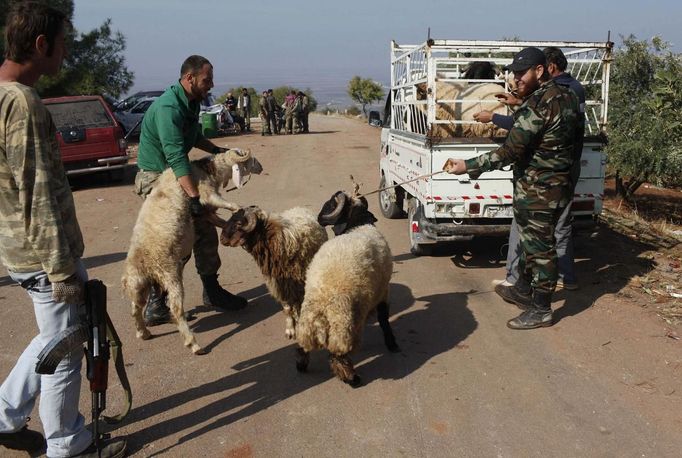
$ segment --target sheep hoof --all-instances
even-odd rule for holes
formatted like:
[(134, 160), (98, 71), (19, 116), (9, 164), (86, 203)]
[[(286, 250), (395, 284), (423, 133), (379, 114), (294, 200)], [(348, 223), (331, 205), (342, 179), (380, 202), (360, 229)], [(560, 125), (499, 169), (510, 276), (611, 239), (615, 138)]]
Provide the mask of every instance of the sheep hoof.
[(204, 355), (208, 353), (209, 351), (205, 348), (196, 348), (198, 349), (194, 349), (193, 352), (196, 355)]
[(286, 337), (290, 340), (293, 340), (295, 337), (295, 331), (293, 330), (286, 330), (285, 333)]
[(145, 329), (144, 331), (138, 331), (137, 333), (137, 337), (143, 340), (149, 340), (152, 336), (152, 335), (149, 331)]
[(357, 388), (363, 386), (363, 382), (361, 378), (356, 374), (351, 380), (345, 380), (344, 382), (351, 386), (353, 388)]

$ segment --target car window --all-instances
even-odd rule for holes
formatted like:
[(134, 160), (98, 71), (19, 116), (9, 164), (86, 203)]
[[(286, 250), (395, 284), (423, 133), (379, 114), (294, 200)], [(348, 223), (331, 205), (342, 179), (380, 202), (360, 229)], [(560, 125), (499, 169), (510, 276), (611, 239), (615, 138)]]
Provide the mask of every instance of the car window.
[(145, 113), (149, 107), (152, 103), (152, 101), (143, 101), (145, 102), (141, 102), (131, 110), (131, 113)]
[(114, 126), (114, 121), (109, 115), (100, 100), (84, 100), (55, 103), (51, 103), (46, 105), (51, 114), (57, 129), (68, 127), (95, 128), (108, 127)]

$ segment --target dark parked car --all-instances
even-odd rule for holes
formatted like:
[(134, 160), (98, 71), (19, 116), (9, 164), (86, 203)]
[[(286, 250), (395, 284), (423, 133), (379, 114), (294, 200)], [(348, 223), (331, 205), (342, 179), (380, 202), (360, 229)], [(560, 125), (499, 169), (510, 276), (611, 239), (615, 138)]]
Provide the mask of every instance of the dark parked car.
[(155, 90), (153, 91), (140, 91), (116, 103), (114, 107), (114, 111), (125, 111), (130, 110), (134, 106), (141, 100), (145, 98), (158, 97), (163, 94), (164, 91)]
[(44, 99), (43, 101), (52, 115), (57, 131), (57, 137), (63, 162), (67, 175), (76, 175), (104, 171), (110, 171), (112, 178), (121, 178), (125, 169), (128, 165), (127, 143), (123, 130), (106, 103), (101, 96), (74, 96), (67, 97)]

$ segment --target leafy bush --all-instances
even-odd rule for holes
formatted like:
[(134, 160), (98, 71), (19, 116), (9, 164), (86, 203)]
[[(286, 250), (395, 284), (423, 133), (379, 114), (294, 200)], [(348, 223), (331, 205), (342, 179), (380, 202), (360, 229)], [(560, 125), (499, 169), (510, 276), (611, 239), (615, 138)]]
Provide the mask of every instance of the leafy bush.
[(682, 184), (682, 121), (679, 116), (682, 111), (682, 63), (679, 55), (672, 54), (667, 43), (656, 37), (651, 40), (638, 41), (633, 35), (623, 39), (623, 47), (615, 52), (611, 76), (609, 119), (609, 143), (606, 148), (610, 166), (616, 174), (617, 193), (628, 199), (643, 182), (650, 182), (665, 186), (678, 186)]

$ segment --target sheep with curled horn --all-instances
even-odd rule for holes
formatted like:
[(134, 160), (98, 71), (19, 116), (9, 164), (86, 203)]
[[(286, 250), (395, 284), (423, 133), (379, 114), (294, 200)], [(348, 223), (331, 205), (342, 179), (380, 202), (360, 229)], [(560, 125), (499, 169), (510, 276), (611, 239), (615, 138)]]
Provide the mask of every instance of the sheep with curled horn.
[(324, 204), (318, 216), (318, 222), (324, 226), (331, 225), (336, 236), (323, 245), (314, 257), (308, 268), (305, 283), (305, 295), (301, 308), (296, 337), (300, 348), (297, 355), (297, 367), (299, 371), (307, 371), (310, 350), (325, 349), (329, 351), (331, 369), (338, 378), (354, 387), (360, 386), (363, 382), (355, 372), (349, 353), (360, 347), (363, 329), (369, 315), (376, 311), (386, 347), (392, 352), (400, 351), (388, 320), (389, 312), (388, 300), (390, 280), (393, 268), (391, 251), (386, 240), (374, 225), (376, 219), (368, 209), (367, 200), (363, 197), (353, 197), (342, 191), (338, 191)]
[(250, 253), (261, 270), (267, 287), (274, 299), (282, 305), (286, 320), (285, 334), (290, 340), (295, 337), (298, 317), (304, 293), (306, 271), (314, 255), (328, 239), (327, 232), (318, 222), (316, 217), (310, 210), (300, 207), (293, 208), (279, 214), (266, 212), (255, 206), (239, 209), (224, 225), (220, 237), (221, 244), (232, 247), (240, 246)]
[[(132, 302), (132, 312), (135, 322), (138, 338), (149, 339), (151, 335), (144, 322), (142, 315), (151, 288), (156, 287), (167, 293), (167, 302), (185, 346), (190, 347), (195, 354), (204, 354), (205, 350), (199, 346), (187, 323), (184, 312), (184, 290), (182, 276), (185, 263), (191, 253), (195, 238), (194, 221), (190, 214), (190, 203), (189, 198), (178, 182), (172, 170), (168, 169), (159, 176), (157, 183), (142, 205), (134, 227), (121, 281), (123, 290)], [(261, 164), (248, 150), (231, 150), (203, 159), (191, 162), (191, 173), (197, 184), (201, 202), (207, 210), (204, 218), (219, 228), (226, 222), (216, 215), (216, 210), (223, 208), (234, 212), (240, 207), (236, 204), (226, 201), (219, 193), (220, 188), (226, 188), (231, 178), (239, 188), (244, 177), (263, 172)]]

